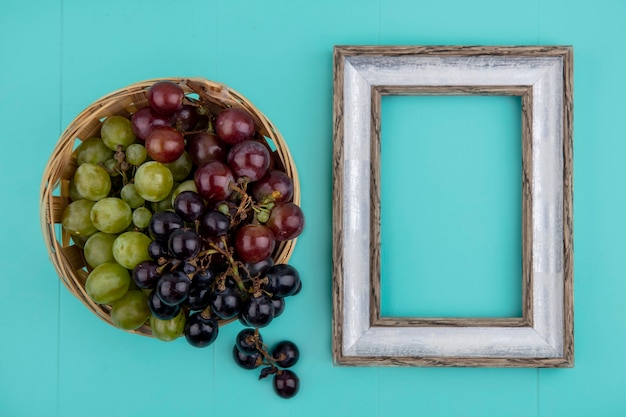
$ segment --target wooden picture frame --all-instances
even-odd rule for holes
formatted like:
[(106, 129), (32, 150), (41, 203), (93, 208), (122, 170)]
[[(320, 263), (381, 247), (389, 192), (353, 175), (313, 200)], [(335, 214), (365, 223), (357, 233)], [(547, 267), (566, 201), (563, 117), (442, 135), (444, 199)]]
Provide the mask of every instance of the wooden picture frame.
[[(565, 46), (474, 47), (417, 46), (336, 46), (334, 50), (333, 173), (333, 361), (338, 365), (505, 367), (572, 367), (574, 360), (573, 309), (573, 192), (572, 180), (573, 132), (573, 49)], [(522, 97), (522, 318), (397, 318), (380, 316), (380, 153), (381, 99), (382, 95), (512, 95)]]

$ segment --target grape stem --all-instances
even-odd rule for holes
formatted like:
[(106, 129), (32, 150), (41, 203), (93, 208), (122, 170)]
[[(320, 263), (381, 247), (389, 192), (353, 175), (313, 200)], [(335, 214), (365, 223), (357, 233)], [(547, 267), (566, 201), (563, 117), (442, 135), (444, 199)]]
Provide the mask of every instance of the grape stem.
[(250, 336), (254, 341), (255, 349), (262, 355), (264, 359), (263, 363), (272, 367), (274, 371), (270, 373), (281, 372), (276, 362), (279, 361), (284, 360), (286, 357), (284, 353), (281, 353), (278, 358), (272, 357), (268, 352), (267, 346), (261, 340), (258, 327), (254, 331), (254, 336)]
[[(229, 268), (236, 283), (239, 289), (242, 294), (246, 294), (248, 292), (241, 278), (238, 267), (238, 263), (232, 255), (231, 251), (222, 248), (214, 242), (210, 242), (209, 245), (215, 250), (226, 258), (229, 264)], [(225, 248), (229, 248), (228, 247), (225, 237), (222, 236), (221, 240)]]

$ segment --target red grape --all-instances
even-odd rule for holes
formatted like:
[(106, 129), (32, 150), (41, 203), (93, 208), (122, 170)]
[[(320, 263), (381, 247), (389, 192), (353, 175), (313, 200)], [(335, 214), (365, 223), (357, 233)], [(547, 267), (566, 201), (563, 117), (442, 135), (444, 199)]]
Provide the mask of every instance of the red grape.
[(270, 155), (268, 150), (265, 146), (258, 142), (250, 140), (246, 140), (234, 145), (228, 154), (228, 164), (235, 176), (240, 177), (246, 176), (251, 182), (262, 178), (268, 170), (270, 162)]
[(235, 182), (234, 176), (226, 164), (219, 161), (211, 161), (197, 169), (194, 175), (194, 181), (199, 195), (204, 199), (215, 202), (226, 199), (231, 193), (230, 184)]
[(272, 201), (277, 203), (280, 202), (288, 202), (292, 200), (294, 191), (293, 182), (287, 174), (281, 171), (275, 170), (271, 170), (262, 178), (253, 184), (251, 194), (256, 201), (260, 202), (269, 195), (272, 195)]
[(305, 219), (302, 211), (300, 207), (292, 203), (279, 203), (271, 211), (266, 226), (271, 229), (277, 241), (283, 241), (292, 239), (300, 235), (304, 227)]
[(215, 129), (218, 137), (223, 141), (232, 145), (251, 138), (255, 132), (255, 128), (253, 119), (245, 110), (238, 108), (227, 108), (219, 113), (215, 122)]
[(227, 145), (221, 141), (219, 139), (215, 134), (204, 132), (195, 135), (188, 139), (187, 150), (193, 161), (196, 165), (201, 166), (210, 161), (214, 160), (225, 161), (227, 153)]
[(158, 127), (151, 132), (146, 139), (145, 144), (146, 150), (149, 156), (154, 160), (163, 163), (170, 163), (176, 161), (183, 153), (185, 149), (185, 145), (183, 137), (176, 129), (169, 127)]
[(181, 109), (184, 95), (184, 92), (180, 86), (170, 81), (158, 81), (149, 88), (147, 96), (150, 107), (157, 113), (168, 116)]
[(131, 123), (132, 129), (137, 138), (144, 142), (147, 137), (155, 128), (163, 126), (169, 126), (170, 123), (167, 117), (155, 113), (150, 107), (147, 106), (140, 109), (131, 116)]
[(172, 126), (181, 131), (188, 131), (193, 129), (197, 124), (199, 119), (198, 114), (195, 107), (191, 105), (184, 105), (172, 115), (170, 121)]
[(254, 225), (250, 224), (242, 227), (238, 230), (235, 239), (235, 248), (240, 258), (245, 262), (259, 262), (270, 256), (274, 249), (275, 245), (275, 240), (272, 231), (266, 226), (258, 224)]

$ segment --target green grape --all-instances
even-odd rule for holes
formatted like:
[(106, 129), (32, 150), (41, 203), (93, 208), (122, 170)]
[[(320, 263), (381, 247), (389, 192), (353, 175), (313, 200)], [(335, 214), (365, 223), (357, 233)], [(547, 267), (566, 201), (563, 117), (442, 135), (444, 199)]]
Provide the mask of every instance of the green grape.
[(147, 158), (147, 151), (144, 145), (137, 143), (129, 145), (126, 149), (126, 161), (130, 164), (135, 166), (139, 166), (145, 162)]
[(173, 176), (174, 180), (179, 182), (185, 180), (190, 173), (192, 169), (193, 163), (191, 158), (188, 152), (184, 151), (180, 157), (174, 161), (170, 163), (166, 163), (165, 165), (171, 172)]
[(167, 320), (161, 320), (152, 315), (150, 318), (150, 325), (153, 336), (162, 341), (168, 342), (176, 339), (181, 336), (184, 330), (186, 319), (185, 311), (181, 310), (178, 315), (171, 319)]
[(147, 321), (151, 314), (149, 307), (147, 296), (140, 290), (129, 290), (124, 296), (113, 304), (111, 311), (111, 321), (119, 328), (126, 330), (134, 330), (142, 326)]
[(178, 195), (179, 194), (184, 191), (192, 191), (197, 193), (197, 188), (194, 180), (192, 178), (191, 180), (187, 180), (179, 184), (179, 185), (175, 187), (173, 192), (171, 196), (171, 205), (173, 208), (174, 202), (175, 200)]
[(148, 246), (153, 240), (144, 233), (133, 231), (129, 231), (121, 234), (114, 241), (112, 250), (115, 260), (120, 264), (130, 270), (132, 270), (139, 263), (146, 260), (150, 260), (151, 258), (148, 252)]
[(132, 222), (132, 212), (130, 207), (126, 202), (119, 198), (115, 197), (108, 197), (101, 200), (97, 201), (91, 210), (90, 218), (96, 228), (103, 232), (111, 234), (119, 233), (125, 230)]
[(81, 165), (85, 163), (98, 164), (103, 163), (108, 159), (113, 158), (114, 152), (105, 145), (101, 138), (93, 137), (94, 138), (89, 138), (84, 141), (76, 148), (75, 153), (76, 159), (78, 164)]
[(87, 278), (85, 285), (85, 289), (88, 295), (95, 303), (102, 304), (110, 304), (118, 300), (124, 296), (128, 290), (131, 280), (130, 274), (128, 270), (119, 264), (113, 262), (102, 264), (93, 269)]
[(141, 197), (137, 191), (134, 183), (129, 183), (122, 187), (120, 193), (120, 197), (133, 209), (134, 209), (144, 204), (145, 200)]
[(101, 166), (89, 163), (84, 163), (78, 167), (74, 175), (74, 184), (78, 193), (88, 200), (97, 201), (108, 196), (111, 189), (111, 178), (105, 169)]
[(73, 178), (72, 177), (69, 181), (68, 187), (69, 191), (69, 196), (72, 201), (76, 201), (84, 198), (85, 197), (81, 195), (76, 188), (75, 183)]
[(144, 207), (137, 207), (133, 212), (132, 217), (132, 221), (135, 226), (141, 229), (147, 228), (150, 222), (152, 216), (152, 212), (148, 208)]
[(178, 183), (174, 182), (172, 189), (170, 193), (167, 197), (162, 200), (157, 202), (153, 202), (151, 205), (152, 211), (156, 213), (156, 212), (161, 211), (171, 210), (173, 206), (172, 202), (173, 200), (172, 196), (176, 187), (178, 186)]
[(120, 172), (118, 168), (119, 167), (119, 163), (116, 159), (112, 158), (107, 160), (103, 163), (105, 169), (108, 173), (110, 177), (116, 177), (120, 175)]
[(172, 190), (174, 181), (171, 171), (162, 163), (155, 161), (148, 161), (140, 166), (136, 171), (134, 179), (137, 191), (146, 201), (155, 202), (161, 201), (167, 197)]
[(122, 116), (115, 115), (107, 118), (103, 123), (101, 130), (101, 136), (104, 143), (108, 148), (116, 152), (118, 145), (121, 145), (122, 149), (126, 149), (130, 145), (134, 143), (136, 138), (133, 132), (130, 120)]
[(117, 235), (113, 234), (109, 234), (101, 232), (97, 232), (88, 238), (84, 246), (84, 254), (87, 264), (93, 268), (105, 263), (115, 262), (112, 251), (113, 243)]
[(65, 230), (72, 235), (81, 236), (89, 236), (97, 232), (97, 230), (90, 217), (90, 213), (96, 202), (84, 199), (80, 199), (69, 204), (64, 210), (62, 216), (62, 225)]

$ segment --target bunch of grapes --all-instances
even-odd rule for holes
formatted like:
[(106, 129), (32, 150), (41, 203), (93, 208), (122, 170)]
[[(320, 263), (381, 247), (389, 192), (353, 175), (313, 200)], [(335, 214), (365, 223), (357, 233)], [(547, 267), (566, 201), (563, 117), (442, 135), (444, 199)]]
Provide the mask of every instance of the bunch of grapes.
[(282, 397), (290, 398), (299, 391), (299, 378), (289, 368), (298, 360), (299, 352), (293, 341), (282, 341), (270, 352), (260, 336), (259, 329), (267, 326), (285, 310), (285, 298), (298, 294), (302, 287), (298, 271), (289, 264), (275, 264), (273, 257), (278, 243), (297, 238), (304, 228), (304, 216), (299, 206), (293, 203), (294, 186), (290, 177), (279, 167), (265, 139), (258, 131), (250, 114), (241, 108), (229, 107), (213, 113), (201, 95), (197, 98), (187, 95), (177, 83), (159, 80), (148, 89), (148, 104), (127, 117), (112, 114), (103, 121), (99, 137), (86, 139), (73, 151), (78, 166), (69, 185), (70, 202), (63, 213), (62, 227), (82, 249), (89, 272), (84, 289), (93, 302), (110, 306), (111, 321), (122, 330), (134, 330), (148, 324), (154, 337), (167, 342), (183, 337), (191, 346), (202, 348), (211, 345), (218, 336), (220, 325), (237, 320), (246, 327), (238, 336), (233, 352), (234, 361), (246, 370), (264, 366), (259, 379), (273, 375), (275, 392)]

